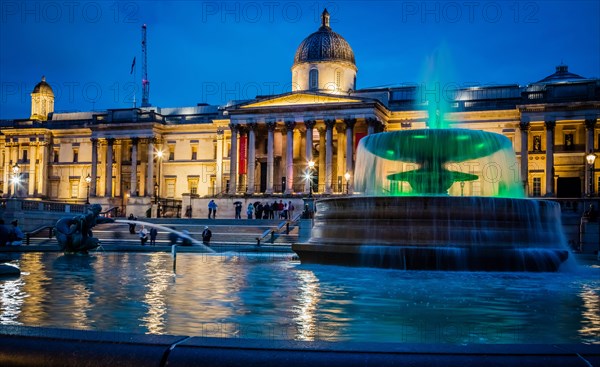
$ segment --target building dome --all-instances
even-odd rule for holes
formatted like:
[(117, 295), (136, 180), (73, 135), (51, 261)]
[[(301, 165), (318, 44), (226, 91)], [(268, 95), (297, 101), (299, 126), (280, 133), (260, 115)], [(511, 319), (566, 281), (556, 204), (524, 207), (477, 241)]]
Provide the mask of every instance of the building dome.
[(340, 35), (332, 30), (329, 24), (329, 14), (325, 8), (322, 14), (322, 24), (320, 28), (302, 41), (296, 51), (294, 61), (294, 65), (307, 62), (334, 61), (344, 61), (355, 65), (355, 60), (353, 51), (347, 41)]
[(45, 76), (42, 76), (42, 80), (35, 86), (32, 92), (33, 93), (45, 94), (54, 95), (53, 92), (52, 88), (50, 86), (46, 81)]
[(585, 80), (586, 78), (568, 71), (568, 66), (562, 63), (556, 67), (556, 72), (535, 83), (536, 84), (562, 83), (569, 82), (575, 82)]

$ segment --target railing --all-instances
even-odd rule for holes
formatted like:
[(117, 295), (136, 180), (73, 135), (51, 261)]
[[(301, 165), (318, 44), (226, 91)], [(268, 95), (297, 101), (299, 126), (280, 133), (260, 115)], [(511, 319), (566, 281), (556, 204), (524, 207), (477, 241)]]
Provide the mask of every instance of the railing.
[(26, 245), (30, 245), (30, 238), (45, 230), (48, 230), (48, 239), (51, 239), (53, 235), (53, 231), (54, 227), (53, 225), (45, 225), (26, 233), (25, 232), (26, 240)]
[(115, 206), (110, 208), (105, 211), (99, 213), (100, 216), (112, 218), (113, 217), (118, 217), (121, 211), (121, 209), (120, 208)]

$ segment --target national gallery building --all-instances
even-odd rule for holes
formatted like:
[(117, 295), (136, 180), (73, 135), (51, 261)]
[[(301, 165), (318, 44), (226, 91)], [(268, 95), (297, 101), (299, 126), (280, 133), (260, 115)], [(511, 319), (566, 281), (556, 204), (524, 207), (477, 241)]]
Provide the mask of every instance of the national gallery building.
[[(201, 104), (189, 107), (163, 108), (157, 106), (88, 112), (55, 113), (53, 87), (42, 78), (31, 93), (31, 116), (24, 120), (0, 120), (0, 189), (3, 197), (14, 196), (76, 202), (90, 201), (112, 206), (149, 205), (159, 200), (180, 200), (186, 196), (284, 195), (305, 194), (311, 190), (307, 176), (308, 162), (315, 162), (310, 174), (313, 193), (335, 195), (353, 191), (353, 171), (356, 147), (361, 137), (379, 132), (429, 127), (433, 117), (431, 103), (423, 99), (418, 86), (364, 89), (356, 89), (357, 68), (353, 51), (348, 42), (330, 27), (329, 16), (325, 10), (320, 28), (302, 41), (298, 47), (291, 68), (293, 91), (219, 106)], [(508, 85), (455, 89), (442, 114), (451, 127), (483, 130), (502, 134), (512, 141), (524, 187), (529, 196), (567, 197), (574, 198), (596, 194), (600, 186), (600, 158), (590, 166), (585, 155), (600, 151), (600, 79), (591, 79), (569, 72), (567, 65), (559, 65), (553, 73), (526, 86)], [(465, 195), (478, 195), (478, 184), (475, 180), (464, 187)]]

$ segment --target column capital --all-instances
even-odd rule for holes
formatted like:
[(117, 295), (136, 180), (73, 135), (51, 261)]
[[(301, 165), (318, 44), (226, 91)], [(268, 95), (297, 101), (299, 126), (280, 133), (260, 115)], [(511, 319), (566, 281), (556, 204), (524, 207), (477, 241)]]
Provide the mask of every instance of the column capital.
[(244, 136), (248, 134), (249, 130), (248, 126), (245, 126), (239, 125), (237, 129), (240, 135), (240, 136)]
[(595, 128), (597, 121), (596, 119), (585, 119), (585, 123), (586, 129), (590, 130)]
[(274, 131), (276, 129), (277, 125), (278, 124), (274, 121), (267, 121), (266, 124), (267, 130), (270, 131)]
[(294, 121), (286, 121), (285, 124), (285, 128), (286, 132), (290, 131), (294, 132), (293, 131), (296, 125), (296, 122)]
[(116, 139), (111, 137), (112, 138), (106, 138), (106, 142), (107, 140), (108, 145), (113, 145)]
[(381, 124), (381, 122), (377, 119), (373, 117), (369, 117), (365, 119), (365, 123), (369, 126), (372, 126), (376, 128), (380, 126)]
[(216, 132), (218, 136), (222, 136), (224, 133), (224, 129), (222, 128), (217, 128)]
[(354, 118), (345, 118), (344, 121), (345, 124), (347, 129), (353, 129), (356, 123), (356, 119)]
[(132, 144), (137, 145), (140, 139), (138, 137), (135, 137), (131, 138), (131, 140)]
[(331, 130), (332, 130), (336, 123), (336, 120), (334, 119), (328, 119), (324, 120), (324, 122), (326, 129)]
[(528, 121), (520, 121), (519, 124), (519, 129), (522, 131), (528, 131), (530, 128), (530, 122)]
[(230, 129), (232, 132), (233, 133), (238, 131), (239, 129), (239, 125), (237, 124), (231, 123), (228, 125)]
[(98, 138), (90, 138), (91, 142), (93, 143), (97, 143), (98, 142)]
[(244, 126), (247, 128), (248, 132), (251, 131), (256, 131), (258, 126), (259, 125), (255, 122), (252, 122), (248, 123)]
[(304, 124), (306, 128), (307, 129), (313, 129), (316, 124), (316, 120), (306, 120), (305, 122), (304, 120)]
[(550, 121), (545, 121), (545, 126), (547, 130), (549, 130), (553, 131), (556, 125), (556, 121), (552, 120), (548, 120)]

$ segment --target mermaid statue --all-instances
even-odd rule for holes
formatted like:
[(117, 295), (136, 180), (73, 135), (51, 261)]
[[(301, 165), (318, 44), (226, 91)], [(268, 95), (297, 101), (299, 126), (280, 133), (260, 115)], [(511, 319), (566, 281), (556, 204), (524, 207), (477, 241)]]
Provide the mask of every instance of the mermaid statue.
[(112, 218), (103, 217), (99, 216), (102, 206), (98, 204), (94, 204), (87, 207), (85, 213), (72, 217), (66, 217), (58, 220), (55, 226), (54, 233), (61, 248), (65, 253), (78, 253), (85, 254), (99, 246), (99, 240), (93, 236), (91, 228), (98, 224), (115, 222)]

